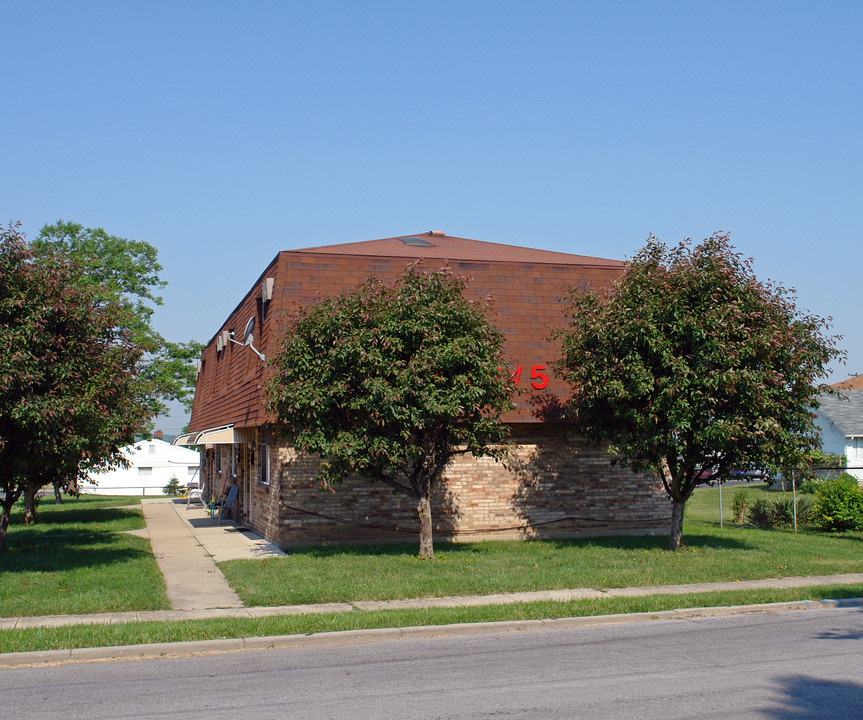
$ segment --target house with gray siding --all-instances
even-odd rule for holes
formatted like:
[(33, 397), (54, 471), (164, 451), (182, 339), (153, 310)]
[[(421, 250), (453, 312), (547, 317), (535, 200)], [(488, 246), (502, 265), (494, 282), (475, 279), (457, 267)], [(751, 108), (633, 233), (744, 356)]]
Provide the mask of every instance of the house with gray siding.
[(821, 430), (822, 442), (822, 450), (827, 453), (845, 456), (850, 473), (863, 485), (863, 389), (842, 389), (839, 396), (824, 396), (820, 398), (821, 405), (817, 414), (816, 423)]

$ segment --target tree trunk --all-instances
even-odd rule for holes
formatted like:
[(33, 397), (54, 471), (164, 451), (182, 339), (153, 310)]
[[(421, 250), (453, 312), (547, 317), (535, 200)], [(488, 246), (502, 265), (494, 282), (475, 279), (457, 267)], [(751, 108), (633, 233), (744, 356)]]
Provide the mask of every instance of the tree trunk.
[(428, 495), (424, 494), (417, 500), (417, 510), (420, 524), (419, 543), (419, 556), (424, 559), (432, 560), (434, 556), (433, 545), (431, 512), (430, 499)]
[(36, 498), (39, 488), (28, 488), (23, 492), (24, 506), (24, 521), (25, 525), (34, 524), (36, 523)]
[(671, 528), (669, 542), (669, 550), (679, 550), (682, 546), (684, 511), (686, 500), (679, 500), (672, 497), (672, 511)]
[(55, 499), (55, 504), (63, 504), (62, 494), (61, 490), (63, 485), (60, 481), (55, 480), (52, 484), (53, 484)]
[(2, 508), (2, 512), (0, 512), (0, 552), (5, 551), (5, 541), (10, 518), (11, 512), (11, 504), (7, 506), (7, 504), (3, 503)]
[(64, 481), (63, 486), (66, 494), (74, 498), (78, 498), (80, 496), (80, 492), (78, 484), (78, 478), (74, 476)]

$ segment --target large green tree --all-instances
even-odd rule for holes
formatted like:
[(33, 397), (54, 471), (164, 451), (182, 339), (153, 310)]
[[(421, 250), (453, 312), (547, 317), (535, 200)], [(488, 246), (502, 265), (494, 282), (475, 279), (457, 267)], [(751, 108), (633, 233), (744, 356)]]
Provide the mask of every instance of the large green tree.
[(569, 298), (570, 326), (561, 334), (562, 352), (557, 368), (573, 387), (567, 410), (585, 436), (598, 443), (610, 442), (618, 461), (638, 471), (652, 469), (658, 473), (672, 502), (670, 548), (681, 547), (684, 506), (697, 485), (728, 478), (733, 469), (794, 466), (820, 445), (813, 414), (818, 405), (818, 395), (829, 390), (823, 383), (828, 363), (842, 354), (836, 348), (837, 337), (828, 336), (826, 321), (797, 307), (793, 292), (755, 278), (750, 262), (734, 251), (726, 234), (717, 233), (696, 246), (687, 241), (670, 249), (651, 236), (616, 286), (605, 293), (573, 291)]
[(183, 343), (168, 341), (152, 327), (152, 316), (156, 307), (164, 303), (158, 292), (167, 284), (158, 275), (162, 271), (156, 248), (146, 242), (133, 240), (109, 234), (101, 228), (87, 228), (77, 223), (60, 220), (56, 224), (44, 226), (32, 244), (33, 251), (38, 255), (63, 253), (83, 269), (79, 281), (91, 285), (102, 298), (119, 300), (130, 312), (129, 328), (137, 344), (146, 350), (138, 368), (142, 376), (151, 382), (156, 390), (147, 401), (152, 417), (167, 412), (166, 401), (179, 400), (190, 412), (197, 375), (195, 363), (200, 357), (203, 346), (195, 340)]
[(357, 288), (300, 308), (292, 318), (281, 346), (270, 366), (275, 371), (265, 390), (268, 406), (278, 419), (278, 428), (297, 449), (321, 455), (319, 479), (324, 488), (352, 473), (377, 480), (414, 499), (419, 519), (419, 555), (424, 558), (433, 558), (430, 491), (454, 455), (465, 453), (502, 457), (508, 432), (500, 417), (511, 406), (510, 387), (501, 374), (503, 337), (487, 318), (486, 307), (463, 298), (464, 280), (445, 270), (425, 273), (415, 266), (390, 286), (371, 279)]
[(26, 243), (16, 224), (0, 231), (0, 489), (4, 493), (0, 503), (0, 551), (4, 548), (12, 505), (24, 494), (33, 492), (57, 475), (75, 477), (92, 467), (121, 462), (120, 447), (133, 441), (150, 417), (148, 402), (154, 391), (152, 382), (138, 371), (144, 349), (129, 328), (134, 324), (128, 306), (106, 295), (95, 285), (81, 281), (82, 269), (61, 252), (44, 251), (37, 256)]

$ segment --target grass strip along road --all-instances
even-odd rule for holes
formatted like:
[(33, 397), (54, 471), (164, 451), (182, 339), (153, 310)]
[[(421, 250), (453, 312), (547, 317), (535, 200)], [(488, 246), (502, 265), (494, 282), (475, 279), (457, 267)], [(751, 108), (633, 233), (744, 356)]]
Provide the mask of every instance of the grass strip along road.
[[(248, 606), (426, 597), (582, 587), (606, 588), (860, 572), (862, 532), (830, 535), (807, 532), (768, 531), (734, 526), (728, 516), (720, 530), (716, 489), (699, 489), (688, 507), (685, 541), (688, 549), (678, 553), (664, 551), (665, 537), (625, 537), (519, 542), (438, 544), (438, 559), (431, 563), (418, 560), (412, 545), (308, 548), (293, 550), (288, 558), (220, 563), (220, 568)], [(168, 608), (163, 585), (146, 540), (122, 533), (144, 526), (139, 508), (124, 508), (129, 498), (84, 498), (41, 507), (39, 524), (26, 528), (19, 524), (9, 529), (10, 551), (0, 558), (0, 616), (103, 612)], [(226, 619), (0, 631), (1, 652), (317, 632), (336, 630), (504, 620), (532, 619), (795, 600), (863, 596), (863, 586), (843, 586), (772, 590), (529, 603), (514, 605), (273, 617), (258, 619)], [(726, 489), (726, 510), (732, 494)], [(765, 491), (753, 486), (752, 496)]]
[(0, 653), (91, 647), (106, 647), (169, 642), (307, 634), (350, 630), (546, 619), (674, 610), (692, 608), (730, 606), (792, 601), (863, 597), (863, 585), (849, 585), (776, 590), (696, 593), (685, 595), (659, 595), (631, 598), (598, 598), (566, 602), (540, 602), (458, 608), (435, 608), (389, 611), (352, 612), (317, 615), (294, 615), (249, 619), (229, 618), (175, 622), (146, 622), (111, 625), (87, 625), (2, 631), (0, 635)]

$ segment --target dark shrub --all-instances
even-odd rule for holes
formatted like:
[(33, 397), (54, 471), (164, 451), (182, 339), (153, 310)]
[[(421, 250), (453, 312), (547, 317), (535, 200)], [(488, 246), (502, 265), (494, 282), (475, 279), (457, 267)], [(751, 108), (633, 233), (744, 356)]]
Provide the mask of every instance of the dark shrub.
[[(793, 526), (794, 522), (794, 500), (793, 496), (784, 496), (773, 501), (773, 514), (774, 524), (778, 526)], [(805, 497), (797, 497), (797, 521), (798, 525), (804, 525), (809, 524), (813, 521), (814, 515), (813, 505), (810, 499)]]
[(747, 519), (749, 524), (755, 527), (763, 529), (769, 529), (774, 527), (774, 518), (773, 503), (769, 500), (765, 498), (758, 498), (748, 507)]
[[(762, 498), (756, 499), (750, 506), (747, 514), (747, 518), (750, 525), (763, 529), (793, 527), (794, 521), (794, 498), (790, 494), (773, 500)], [(812, 523), (814, 518), (813, 506), (809, 498), (797, 498), (797, 520), (798, 526)]]

